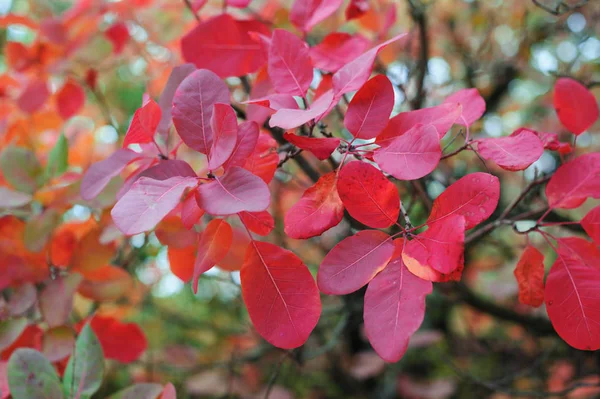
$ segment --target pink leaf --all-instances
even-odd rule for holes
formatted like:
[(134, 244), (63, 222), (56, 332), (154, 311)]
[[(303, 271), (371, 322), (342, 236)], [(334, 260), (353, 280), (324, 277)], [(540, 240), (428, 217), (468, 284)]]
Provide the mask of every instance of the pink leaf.
[(216, 177), (214, 181), (206, 184), (202, 184), (198, 189), (200, 195), (199, 200), (200, 207), (212, 215), (229, 215), (238, 213), (243, 211), (254, 212), (258, 212), (266, 210), (270, 202), (270, 193), (267, 185), (262, 179), (243, 168), (235, 166), (231, 168), (221, 177)]
[(216, 103), (213, 108), (210, 124), (213, 135), (212, 143), (208, 155), (208, 169), (214, 170), (221, 166), (231, 155), (236, 145), (238, 132), (237, 120), (235, 112), (229, 104)]
[(160, 159), (158, 163), (144, 170), (138, 174), (129, 178), (117, 194), (117, 201), (133, 186), (133, 184), (142, 177), (150, 178), (156, 180), (165, 180), (169, 178), (182, 176), (187, 177), (198, 177), (192, 168), (187, 162), (180, 160), (176, 160), (170, 159), (164, 160)]
[(278, 93), (305, 97), (313, 77), (313, 70), (309, 54), (308, 46), (300, 39), (292, 33), (282, 29), (276, 29), (273, 34), (268, 57), (268, 72), (272, 85)]
[(341, 7), (343, 0), (295, 0), (291, 9), (289, 17), (291, 22), (297, 27), (303, 31), (306, 32), (310, 31), (314, 26), (328, 17)]
[(200, 275), (209, 270), (223, 259), (229, 250), (232, 240), (233, 235), (231, 226), (224, 219), (213, 219), (208, 224), (205, 229), (201, 234), (199, 239), (197, 256), (194, 265), (194, 269), (192, 281), (192, 289), (195, 295), (198, 289), (198, 282)]
[(151, 99), (135, 112), (123, 143), (123, 148), (126, 148), (130, 144), (136, 144), (151, 143), (161, 118), (161, 110), (158, 104), (152, 99)]
[(377, 137), (376, 143), (384, 147), (397, 137), (402, 135), (418, 124), (429, 125), (433, 125), (437, 130), (440, 140), (445, 136), (462, 112), (461, 106), (457, 104), (452, 103), (448, 104), (444, 104), (434, 107), (401, 113), (390, 119), (386, 127)]
[(85, 92), (81, 86), (74, 81), (68, 80), (63, 86), (57, 94), (56, 99), (59, 113), (63, 119), (68, 119), (78, 113), (85, 103)]
[(321, 313), (321, 304), (318, 290), (310, 271), (295, 254), (269, 243), (253, 241), (247, 251), (240, 277), (243, 297), (253, 324), (260, 335), (273, 345), (285, 349), (295, 348), (304, 344), (317, 323)]
[(238, 8), (244, 8), (248, 7), (248, 6), (252, 0), (225, 0), (227, 1), (227, 5)]
[(367, 81), (371, 73), (372, 67), (377, 55), (382, 48), (406, 36), (406, 34), (401, 34), (372, 48), (360, 56), (354, 59), (342, 67), (334, 74), (332, 82), (334, 91), (336, 98), (340, 98), (343, 94), (357, 90)]
[(480, 118), (484, 114), (486, 107), (485, 100), (482, 98), (477, 89), (474, 88), (470, 89), (463, 89), (454, 93), (445, 99), (444, 104), (460, 104), (462, 107), (462, 115), (456, 121), (456, 123), (467, 126), (471, 125)]
[(267, 236), (273, 229), (275, 225), (275, 221), (271, 215), (268, 211), (263, 211), (261, 212), (240, 212), (239, 216), (245, 226), (251, 231), (259, 235), (263, 236)]
[(347, 33), (339, 32), (335, 32), (327, 35), (320, 44), (315, 46), (310, 49), (310, 54), (314, 67), (329, 72), (335, 72), (345, 65), (365, 52), (371, 41), (359, 34), (351, 35)]
[(166, 136), (168, 132), (168, 129), (172, 119), (172, 106), (176, 90), (183, 80), (190, 74), (196, 70), (194, 65), (189, 63), (174, 67), (160, 96), (158, 101), (161, 111), (161, 118), (157, 129), (160, 135)]
[(255, 98), (242, 102), (245, 104), (256, 105), (267, 108), (272, 111), (276, 111), (280, 109), (298, 109), (298, 105), (296, 101), (292, 95), (288, 94), (278, 94), (270, 94), (264, 97), (259, 98)]
[(396, 223), (400, 212), (400, 199), (396, 186), (385, 177), (383, 173), (368, 163), (355, 161), (344, 165), (339, 174), (337, 185), (338, 193), (349, 214), (358, 221), (370, 227), (377, 228), (386, 228)]
[(394, 255), (385, 269), (381, 272), (369, 283), (364, 300), (364, 318), (366, 335), (376, 352), (387, 362), (396, 362), (401, 359), (408, 347), (410, 337), (417, 331), (423, 321), (425, 312), (425, 297), (432, 292), (432, 283), (421, 279), (412, 274), (403, 263), (401, 254), (404, 243), (404, 239), (399, 239), (394, 242), (396, 248)]
[(401, 180), (412, 180), (420, 178), (432, 172), (439, 163), (441, 156), (441, 150), (438, 133), (436, 129), (433, 125), (424, 125), (418, 124), (401, 136), (395, 139), (386, 146), (375, 151), (374, 160), (384, 171)]
[(336, 189), (335, 176), (335, 172), (331, 172), (320, 177), (316, 184), (305, 191), (301, 199), (286, 213), (284, 221), (285, 232), (289, 237), (299, 239), (304, 239), (320, 235), (325, 231), (339, 224), (343, 217), (344, 208)]
[(546, 195), (548, 202), (550, 208), (554, 208), (571, 209), (579, 207), (589, 197), (596, 198), (600, 198), (600, 153), (589, 153), (580, 156), (564, 164), (558, 168), (546, 186)]
[(599, 108), (595, 96), (583, 85), (574, 79), (568, 78), (559, 78), (556, 82), (554, 90), (554, 98), (553, 96), (554, 105), (560, 121), (566, 128), (574, 134), (579, 135), (585, 131), (595, 123), (599, 116)]
[(325, 160), (337, 149), (340, 143), (340, 139), (336, 138), (319, 138), (298, 136), (292, 133), (287, 132), (283, 134), (285, 139), (296, 146), (312, 153), (320, 160)]
[(465, 229), (470, 229), (485, 220), (493, 213), (497, 206), (500, 196), (500, 184), (498, 178), (492, 175), (481, 172), (466, 175), (451, 185), (434, 201), (431, 213), (426, 223), (430, 226), (435, 223), (443, 220), (448, 217), (456, 214), (461, 215), (465, 218)]
[(17, 106), (23, 111), (30, 114), (34, 113), (43, 107), (50, 94), (47, 83), (43, 80), (33, 80), (28, 83), (24, 90), (17, 99)]
[(387, 126), (390, 114), (394, 106), (394, 93), (392, 85), (388, 78), (384, 75), (377, 75), (362, 86), (351, 100), (344, 118), (344, 125), (354, 137), (367, 140), (374, 138)]
[(182, 195), (186, 189), (196, 186), (198, 183), (196, 177), (188, 177), (178, 176), (163, 180), (157, 180), (146, 177), (142, 177), (134, 183), (129, 191), (116, 203), (111, 212), (112, 217), (115, 224), (125, 235), (132, 235), (151, 230), (171, 211), (178, 205)]
[(175, 388), (172, 383), (169, 383), (165, 385), (161, 394), (160, 399), (176, 399), (176, 392)]
[(600, 206), (598, 206), (589, 211), (586, 215), (581, 221), (581, 225), (586, 232), (594, 242), (598, 245), (600, 245)]
[(172, 115), (174, 124), (183, 142), (191, 148), (204, 154), (209, 153), (213, 140), (213, 133), (210, 124), (214, 103), (229, 103), (229, 92), (225, 83), (213, 72), (206, 70), (197, 70), (185, 78), (176, 91), (173, 101)]
[(113, 177), (119, 175), (127, 165), (137, 159), (142, 158), (141, 154), (135, 152), (127, 149), (122, 149), (116, 151), (107, 158), (92, 165), (86, 172), (81, 183), (81, 195), (83, 199), (89, 201), (95, 198), (103, 190)]
[(594, 244), (580, 238), (560, 238), (558, 242), (557, 258), (546, 279), (545, 294), (545, 299), (548, 315), (558, 335), (570, 345), (581, 350), (595, 350), (600, 349), (600, 299), (598, 295), (598, 287), (600, 283), (600, 253)]
[(537, 161), (543, 153), (544, 149), (543, 144), (535, 133), (527, 131), (523, 131), (518, 136), (513, 136), (494, 138), (488, 138), (477, 140), (477, 149), (479, 153), (483, 158), (492, 160), (504, 169), (511, 171), (523, 170), (530, 166), (533, 162)]
[(195, 28), (184, 36), (181, 40), (181, 49), (184, 61), (194, 63), (197, 68), (209, 69), (221, 77), (241, 76), (255, 72), (266, 62), (265, 56), (260, 44), (251, 38), (249, 33), (254, 31), (266, 35), (270, 35), (267, 27), (260, 22), (252, 20), (240, 21), (236, 20), (228, 14), (223, 13), (198, 24)]
[(197, 192), (190, 192), (185, 200), (183, 201), (181, 209), (181, 218), (183, 226), (187, 229), (191, 229), (200, 219), (204, 214), (204, 210), (199, 207), (196, 198)]
[(387, 265), (394, 252), (394, 245), (389, 235), (377, 230), (363, 230), (352, 236), (346, 238), (337, 244), (325, 257), (320, 265), (317, 277), (318, 288), (325, 294), (332, 295), (344, 295), (356, 291), (368, 283), (379, 272)]
[(307, 110), (292, 109), (280, 109), (274, 114), (272, 116), (269, 122), (269, 127), (280, 127), (283, 129), (292, 129), (302, 125), (312, 120), (318, 121), (328, 110), (333, 101), (333, 93), (329, 91), (320, 96)]
[(225, 170), (227, 170), (234, 166), (244, 166), (248, 158), (253, 152), (256, 147), (259, 135), (259, 129), (256, 122), (246, 121), (238, 126), (238, 137), (234, 148), (230, 157), (223, 165)]
[[(425, 232), (419, 234), (406, 244), (403, 257), (405, 263), (414, 274), (413, 269), (420, 267), (429, 267), (438, 272), (444, 274), (449, 274), (463, 265), (464, 247), (465, 220), (463, 216), (456, 214), (443, 219), (444, 220), (431, 225)], [(422, 274), (414, 273), (423, 278)]]

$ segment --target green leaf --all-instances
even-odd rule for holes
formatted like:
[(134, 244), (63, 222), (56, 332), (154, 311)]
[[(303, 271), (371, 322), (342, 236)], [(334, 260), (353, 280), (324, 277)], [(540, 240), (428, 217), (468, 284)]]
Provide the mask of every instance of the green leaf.
[(13, 353), (8, 362), (7, 370), (9, 387), (13, 399), (61, 399), (64, 397), (61, 389), (59, 377), (51, 363), (39, 352), (33, 349), (27, 348), (19, 348)]
[(104, 356), (102, 348), (98, 339), (88, 323), (84, 327), (81, 331), (76, 341), (74, 351), (69, 360), (63, 378), (63, 389), (67, 398), (72, 399), (88, 398), (92, 395), (100, 388), (104, 372)]
[(8, 320), (0, 321), (0, 351), (1, 351), (8, 347), (20, 336), (27, 326), (28, 323), (25, 317), (10, 319)]
[(57, 177), (63, 174), (67, 170), (68, 166), (68, 143), (64, 135), (65, 134), (61, 134), (57, 142), (53, 148), (50, 152), (48, 157), (48, 161), (46, 167), (46, 177), (49, 178)]
[(140, 383), (127, 388), (109, 397), (109, 399), (155, 399), (162, 393), (163, 389), (162, 385), (158, 384), (150, 383)]
[(5, 179), (18, 191), (30, 194), (35, 192), (43, 183), (43, 177), (42, 168), (35, 154), (31, 151), (25, 148), (13, 146), (11, 145), (4, 149), (0, 155), (0, 169)]

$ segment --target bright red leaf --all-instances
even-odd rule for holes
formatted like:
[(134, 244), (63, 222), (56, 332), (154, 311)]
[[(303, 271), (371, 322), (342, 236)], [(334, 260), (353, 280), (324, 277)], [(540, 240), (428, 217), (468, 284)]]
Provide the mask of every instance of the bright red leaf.
[(456, 121), (457, 124), (468, 126), (472, 125), (476, 121), (484, 114), (486, 107), (485, 101), (476, 88), (464, 89), (458, 91), (447, 97), (443, 102), (447, 104), (449, 103), (460, 104), (462, 107), (462, 115)]
[(581, 134), (594, 124), (599, 116), (599, 110), (596, 98), (590, 90), (576, 80), (569, 78), (559, 78), (555, 83), (553, 101), (560, 122), (571, 132), (576, 135)]
[(320, 235), (325, 231), (337, 225), (343, 219), (344, 207), (336, 189), (336, 179), (335, 172), (331, 172), (320, 177), (317, 183), (305, 191), (302, 197), (286, 214), (284, 220), (285, 232), (289, 237), (299, 239), (304, 239)]
[(368, 0), (350, 0), (345, 12), (346, 18), (348, 20), (350, 20), (361, 17), (363, 15), (370, 9), (369, 2)]
[(190, 192), (182, 203), (181, 210), (181, 218), (183, 225), (186, 229), (191, 229), (200, 219), (204, 214), (204, 210), (199, 207), (196, 196), (197, 196), (197, 192)]
[(228, 104), (216, 103), (214, 105), (210, 123), (213, 136), (212, 142), (208, 156), (208, 169), (214, 170), (221, 166), (231, 155), (236, 145), (238, 133), (237, 119), (234, 109)]
[(462, 215), (465, 219), (465, 229), (470, 229), (488, 218), (495, 210), (500, 197), (500, 186), (499, 179), (492, 175), (481, 172), (466, 175), (448, 187), (434, 202), (427, 224), (431, 225), (448, 217), (457, 214)]
[(414, 275), (407, 269), (402, 260), (402, 249), (404, 245), (404, 239), (399, 239), (394, 241), (395, 249), (393, 257), (383, 271), (376, 275), (369, 284), (364, 299), (364, 313), (365, 331), (370, 343), (381, 358), (388, 362), (397, 362), (406, 352), (410, 338), (420, 326), (424, 318), (425, 312), (425, 297), (432, 292), (432, 283), (419, 278)]
[(195, 177), (186, 177), (180, 176), (171, 178), (164, 180), (157, 180), (146, 177), (142, 177), (134, 183), (129, 191), (122, 197), (119, 200), (111, 210), (111, 215), (116, 226), (126, 235), (132, 235), (153, 229), (164, 217), (178, 205), (182, 195), (186, 189), (196, 186), (199, 183)]
[(217, 177), (210, 183), (203, 184), (198, 188), (199, 194), (199, 206), (207, 212), (213, 215), (222, 216), (230, 215), (244, 211), (253, 212), (258, 212), (266, 210), (270, 202), (270, 195), (269, 188), (263, 180), (245, 169), (236, 166), (231, 168), (222, 177)]
[(171, 272), (185, 283), (190, 282), (193, 276), (197, 250), (197, 245), (193, 245), (185, 248), (181, 248), (169, 247), (167, 252), (169, 264)]
[(340, 143), (340, 139), (336, 138), (321, 138), (298, 136), (292, 133), (287, 132), (283, 134), (285, 139), (296, 146), (312, 153), (320, 160), (325, 160), (337, 149)]
[(384, 75), (377, 75), (371, 79), (361, 87), (351, 100), (344, 118), (344, 125), (355, 138), (366, 139), (366, 140), (375, 138), (386, 126), (388, 122), (390, 114), (394, 106), (394, 93), (392, 85), (388, 78)]
[(251, 231), (259, 235), (263, 236), (267, 236), (273, 229), (275, 225), (275, 221), (271, 215), (268, 211), (263, 211), (261, 212), (240, 212), (239, 216), (246, 227)]
[(39, 79), (31, 80), (17, 99), (17, 106), (23, 111), (30, 114), (34, 113), (42, 108), (50, 94), (47, 83), (46, 81)]
[(67, 81), (58, 92), (56, 97), (58, 112), (63, 119), (68, 119), (78, 113), (85, 103), (85, 92), (81, 86), (74, 81), (70, 80)]
[(375, 275), (381, 271), (388, 263), (394, 252), (394, 245), (390, 236), (380, 231), (374, 230), (363, 230), (339, 242), (324, 258), (319, 268), (317, 280), (320, 291), (329, 295), (344, 295), (356, 291), (371, 281)]
[(273, 345), (285, 349), (295, 348), (305, 343), (318, 321), (321, 311), (321, 304), (318, 290), (310, 271), (295, 254), (269, 243), (253, 241), (248, 248), (240, 277), (243, 297), (253, 324), (260, 335)]
[(541, 141), (535, 133), (527, 131), (522, 131), (519, 135), (513, 136), (493, 138), (486, 138), (477, 140), (477, 149), (479, 153), (483, 158), (492, 160), (504, 169), (511, 171), (516, 171), (523, 170), (530, 166), (533, 162), (537, 161), (543, 153), (544, 147)]
[(337, 185), (337, 191), (346, 209), (353, 218), (366, 225), (373, 228), (386, 228), (396, 223), (400, 212), (400, 200), (397, 187), (385, 177), (383, 173), (368, 163), (355, 161), (344, 165), (339, 174)]
[(519, 287), (519, 301), (523, 304), (535, 307), (539, 307), (543, 303), (544, 297), (544, 255), (535, 247), (528, 245), (519, 260), (515, 269), (514, 274), (517, 280)]
[(275, 90), (279, 93), (305, 97), (313, 78), (313, 69), (309, 55), (309, 50), (307, 44), (290, 32), (282, 29), (275, 29), (272, 38), (268, 56), (268, 73), (272, 84)]
[(154, 135), (161, 119), (161, 110), (158, 104), (151, 98), (145, 104), (134, 113), (132, 120), (125, 137), (123, 144), (123, 148), (127, 148), (129, 144), (137, 144), (150, 143), (154, 140)]
[(278, 146), (277, 142), (268, 134), (259, 134), (255, 149), (247, 159), (243, 167), (262, 179), (267, 184), (271, 182), (277, 169), (279, 161), (279, 156), (277, 152)]
[(594, 244), (580, 238), (562, 238), (558, 240), (558, 256), (547, 277), (544, 295), (548, 315), (557, 333), (570, 345), (581, 350), (595, 350), (600, 349), (600, 298), (598, 294), (598, 287), (600, 283), (600, 252)]
[(198, 289), (198, 282), (200, 275), (207, 271), (221, 261), (228, 252), (232, 242), (232, 230), (230, 225), (223, 219), (213, 219), (208, 224), (205, 229), (201, 234), (199, 239), (197, 257), (195, 261), (192, 282), (192, 289), (195, 295)]
[(105, 32), (106, 38), (112, 43), (114, 52), (115, 54), (119, 54), (123, 51), (125, 46), (129, 40), (130, 37), (128, 27), (122, 22), (117, 22), (109, 27)]
[(438, 132), (436, 128), (432, 125), (424, 125), (418, 124), (403, 135), (396, 138), (386, 146), (375, 151), (374, 159), (382, 170), (401, 180), (411, 180), (418, 179), (432, 172), (439, 163), (441, 156), (441, 150)]
[(548, 202), (550, 208), (554, 208), (571, 209), (579, 207), (589, 197), (596, 198), (600, 198), (600, 153), (587, 153), (569, 161), (558, 168), (546, 186), (546, 195)]
[(351, 35), (344, 32), (335, 32), (327, 35), (322, 42), (310, 49), (310, 54), (314, 67), (329, 72), (335, 72), (348, 63), (365, 52), (370, 44), (370, 40), (359, 34)]
[(213, 72), (202, 69), (192, 73), (185, 78), (175, 92), (172, 111), (173, 121), (179, 135), (185, 144), (191, 148), (204, 154), (209, 153), (213, 140), (213, 133), (210, 124), (213, 112), (214, 104), (219, 103), (229, 104), (229, 92), (225, 83)]
[(113, 359), (123, 363), (131, 363), (139, 359), (146, 349), (148, 345), (146, 337), (142, 329), (135, 323), (124, 323), (115, 318), (96, 315), (91, 319), (90, 326), (98, 338), (102, 347), (105, 357), (109, 359)]
[(593, 241), (598, 245), (600, 245), (600, 206), (598, 206), (589, 211), (586, 215), (581, 221), (581, 225)]

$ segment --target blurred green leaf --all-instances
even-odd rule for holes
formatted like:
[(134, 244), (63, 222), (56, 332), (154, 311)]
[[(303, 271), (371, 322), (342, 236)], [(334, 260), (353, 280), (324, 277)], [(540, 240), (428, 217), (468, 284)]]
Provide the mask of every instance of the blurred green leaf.
[(45, 172), (47, 178), (52, 178), (57, 177), (61, 175), (67, 170), (68, 166), (68, 143), (64, 135), (65, 134), (61, 134), (55, 145), (49, 154)]
[(98, 339), (88, 323), (84, 326), (76, 340), (74, 352), (70, 358), (64, 374), (63, 383), (63, 389), (68, 399), (85, 398), (89, 398), (100, 388), (104, 374), (104, 356), (102, 348)]
[(28, 149), (14, 146), (8, 146), (0, 155), (0, 169), (4, 177), (13, 187), (19, 191), (30, 194), (35, 192), (37, 188), (39, 188), (43, 182), (42, 168), (35, 154)]
[(51, 363), (39, 352), (33, 349), (27, 348), (18, 348), (12, 355), (9, 360), (7, 369), (9, 388), (13, 399), (30, 399), (34, 398), (55, 399), (61, 399), (64, 397), (61, 389), (59, 377)]
[(155, 399), (162, 393), (163, 389), (162, 385), (158, 384), (148, 383), (141, 383), (127, 388), (109, 397), (109, 399)]

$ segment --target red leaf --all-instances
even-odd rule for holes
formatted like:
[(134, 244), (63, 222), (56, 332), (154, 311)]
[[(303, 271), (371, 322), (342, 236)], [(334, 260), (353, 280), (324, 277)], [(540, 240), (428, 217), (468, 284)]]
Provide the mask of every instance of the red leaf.
[(234, 166), (239, 166), (243, 167), (249, 157), (253, 152), (256, 147), (259, 135), (259, 129), (257, 123), (252, 121), (246, 121), (238, 126), (238, 135), (236, 143), (231, 155), (227, 161), (223, 165), (224, 169), (227, 170)]
[(277, 169), (279, 161), (279, 156), (277, 152), (278, 146), (277, 142), (268, 134), (259, 134), (255, 149), (245, 162), (244, 168), (250, 171), (254, 174), (262, 179), (267, 185), (272, 180)]
[(214, 181), (206, 184), (202, 184), (198, 189), (200, 195), (199, 200), (200, 207), (212, 215), (225, 216), (245, 211), (254, 212), (258, 212), (266, 210), (270, 202), (270, 195), (269, 188), (263, 180), (245, 169), (236, 166), (231, 168), (222, 177), (216, 177)]
[(281, 348), (288, 349), (298, 347), (305, 343), (318, 321), (321, 311), (321, 306), (319, 292), (310, 271), (295, 254), (269, 243), (253, 241), (246, 254), (240, 277), (243, 297), (253, 324), (260, 335), (273, 345)]
[(109, 27), (105, 32), (105, 35), (110, 42), (112, 43), (115, 54), (120, 54), (123, 50), (128, 41), (130, 36), (127, 26), (122, 22), (117, 22)]
[(498, 178), (492, 175), (481, 172), (466, 175), (451, 185), (434, 201), (431, 213), (426, 223), (431, 226), (433, 224), (455, 214), (462, 215), (465, 219), (465, 230), (471, 229), (488, 218), (496, 208), (500, 195), (500, 184)]
[(259, 235), (263, 236), (267, 236), (273, 229), (275, 225), (275, 221), (268, 211), (264, 211), (260, 212), (240, 212), (239, 215), (244, 225), (251, 231)]
[(467, 126), (471, 125), (480, 118), (484, 114), (486, 107), (485, 100), (482, 98), (477, 89), (474, 88), (470, 89), (463, 89), (454, 93), (445, 99), (444, 103), (459, 103), (462, 107), (462, 115), (456, 121), (456, 123)]
[(299, 239), (304, 239), (320, 235), (325, 231), (339, 224), (343, 217), (344, 208), (336, 189), (336, 179), (335, 172), (331, 172), (320, 177), (316, 184), (305, 191), (302, 197), (286, 214), (284, 220), (285, 232), (289, 237)]
[(533, 162), (537, 161), (543, 153), (544, 149), (542, 142), (535, 133), (527, 131), (522, 131), (519, 135), (513, 136), (494, 138), (488, 138), (477, 140), (477, 149), (479, 153), (483, 158), (492, 160), (504, 169), (511, 171), (523, 170), (530, 166)]
[(325, 160), (337, 149), (340, 143), (340, 139), (336, 138), (319, 138), (298, 136), (292, 133), (286, 132), (284, 134), (284, 138), (291, 143), (304, 150), (309, 151), (315, 155), (320, 160)]
[(232, 230), (230, 225), (223, 219), (213, 219), (208, 224), (205, 230), (201, 233), (198, 245), (198, 254), (195, 261), (192, 282), (192, 290), (196, 295), (198, 287), (198, 282), (200, 275), (209, 270), (223, 259), (229, 250), (232, 242)]
[(531, 129), (525, 128), (519, 128), (512, 133), (511, 136), (517, 136), (525, 132), (530, 132), (536, 135), (541, 141), (544, 146), (544, 149), (552, 150), (553, 151), (557, 151), (561, 154), (569, 154), (572, 150), (570, 143), (564, 142), (560, 142), (557, 134), (553, 133), (543, 132), (539, 132)]
[(78, 113), (85, 103), (85, 93), (82, 87), (72, 80), (68, 80), (63, 86), (57, 94), (56, 101), (57, 101), (58, 111), (62, 118), (66, 120)]
[(586, 215), (581, 221), (581, 225), (593, 241), (598, 245), (600, 245), (600, 206), (598, 206), (589, 211)]
[(73, 273), (65, 277), (58, 276), (53, 280), (48, 281), (39, 296), (39, 307), (42, 314), (49, 327), (61, 326), (67, 322), (70, 316), (73, 307), (74, 295), (82, 281), (81, 274)]
[(172, 120), (172, 106), (176, 90), (183, 80), (190, 74), (196, 70), (195, 66), (189, 63), (174, 67), (160, 96), (158, 101), (161, 111), (161, 118), (157, 129), (160, 135), (166, 136)]
[(226, 13), (222, 13), (199, 24), (181, 39), (181, 48), (183, 59), (194, 64), (199, 68), (209, 69), (221, 77), (241, 76), (255, 72), (266, 62), (265, 56), (260, 44), (251, 38), (248, 32), (256, 32), (266, 35), (270, 35), (268, 28), (260, 22), (252, 20), (238, 21)]
[(177, 206), (185, 190), (198, 184), (197, 178), (179, 176), (163, 180), (157, 180), (146, 177), (142, 177), (133, 184), (131, 188), (124, 196), (120, 198), (111, 211), (112, 218), (116, 226), (126, 235), (132, 235), (153, 229), (165, 216)]
[(389, 235), (377, 230), (363, 230), (352, 236), (346, 238), (337, 244), (325, 257), (320, 265), (317, 277), (318, 286), (321, 292), (330, 295), (344, 295), (356, 291), (372, 280), (375, 275), (385, 268), (394, 252), (394, 245)]
[(371, 74), (373, 64), (377, 55), (382, 48), (406, 36), (406, 34), (400, 34), (387, 41), (380, 44), (372, 48), (360, 56), (354, 59), (342, 67), (334, 74), (332, 82), (336, 98), (340, 98), (343, 94), (357, 90), (367, 81)]
[(599, 116), (599, 110), (597, 102), (594, 95), (583, 85), (574, 79), (568, 78), (560, 78), (556, 81), (553, 99), (555, 108), (560, 121), (569, 131), (576, 135), (581, 134), (595, 123)]
[(232, 243), (228, 252), (224, 258), (216, 265), (221, 269), (227, 271), (239, 271), (243, 264), (246, 253), (251, 241), (246, 231), (240, 230), (242, 229), (232, 228)]
[(373, 228), (386, 228), (396, 223), (400, 210), (400, 199), (396, 186), (385, 177), (383, 173), (368, 163), (355, 161), (344, 165), (339, 174), (337, 185), (337, 191), (346, 209), (353, 218), (366, 225)]
[(112, 317), (106, 317), (97, 315), (91, 319), (90, 326), (97, 336), (99, 340), (106, 358), (113, 359), (123, 363), (131, 363), (139, 359), (146, 349), (148, 344), (144, 333), (136, 323), (123, 323), (117, 319)]
[(209, 153), (213, 140), (213, 133), (210, 124), (213, 112), (213, 104), (218, 103), (229, 103), (229, 91), (225, 83), (213, 72), (206, 70), (197, 70), (186, 77), (177, 89), (174, 96), (172, 113), (173, 121), (179, 135), (185, 144), (191, 148), (204, 154)]
[(335, 32), (327, 35), (320, 44), (315, 46), (310, 49), (310, 54), (314, 67), (329, 72), (335, 72), (345, 65), (365, 52), (371, 41), (359, 34), (352, 35), (342, 32)]
[(418, 124), (401, 136), (395, 139), (386, 146), (375, 151), (374, 158), (375, 162), (380, 166), (382, 170), (401, 180), (411, 180), (418, 179), (428, 174), (434, 170), (440, 161), (441, 155), (440, 139), (436, 128), (432, 125), (424, 125)]
[(519, 301), (523, 304), (535, 307), (539, 307), (543, 303), (544, 297), (544, 255), (535, 247), (528, 245), (522, 255), (515, 269), (514, 274), (517, 280), (519, 287)]
[(394, 106), (394, 93), (392, 85), (388, 78), (384, 75), (377, 75), (362, 86), (351, 100), (344, 118), (344, 125), (354, 137), (367, 140), (375, 138), (386, 126), (388, 122), (390, 114)]
[(328, 110), (333, 101), (333, 93), (329, 91), (325, 93), (311, 104), (310, 108), (305, 110), (297, 109), (279, 109), (276, 113), (272, 115), (268, 125), (271, 127), (280, 127), (283, 129), (293, 129), (306, 123), (312, 120), (318, 121)]
[(208, 156), (208, 169), (214, 170), (221, 166), (231, 155), (236, 145), (238, 132), (237, 119), (235, 112), (229, 104), (215, 103), (213, 109), (213, 111), (210, 123), (213, 136), (212, 142)]
[(275, 29), (269, 49), (268, 62), (268, 72), (272, 85), (278, 93), (305, 97), (313, 78), (313, 70), (310, 59), (308, 46), (300, 39), (292, 33), (282, 29)]
[(360, 17), (370, 10), (370, 8), (368, 0), (351, 0), (348, 5), (346, 9), (345, 15), (347, 20), (351, 20)]
[(137, 159), (141, 158), (141, 154), (135, 152), (127, 149), (122, 149), (116, 151), (107, 158), (92, 165), (86, 172), (81, 183), (81, 195), (84, 200), (91, 201), (103, 190), (113, 177), (119, 175), (124, 168), (130, 163)]
[(306, 32), (310, 31), (314, 26), (328, 17), (341, 7), (343, 0), (295, 0), (290, 11), (289, 20), (297, 27), (303, 31)]
[(570, 345), (581, 350), (595, 350), (600, 349), (600, 298), (598, 294), (598, 287), (600, 283), (600, 253), (594, 244), (580, 238), (560, 238), (558, 242), (558, 257), (547, 276), (545, 290), (545, 299), (548, 315), (557, 333)]
[(150, 98), (150, 100), (135, 112), (123, 143), (123, 148), (127, 148), (129, 144), (139, 144), (150, 143), (153, 141), (156, 130), (161, 119), (161, 110), (158, 104), (154, 100)]
[(403, 255), (403, 259), (407, 267), (414, 273), (420, 277), (428, 280), (435, 281), (435, 279), (424, 277), (422, 273), (416, 273), (413, 271), (424, 267), (428, 267), (433, 270), (446, 275), (463, 266), (464, 246), (465, 218), (459, 214), (455, 214), (444, 219), (444, 220), (431, 225), (426, 231), (416, 236), (410, 241), (406, 245)]
[(42, 108), (50, 94), (46, 81), (42, 80), (34, 80), (30, 81), (18, 98), (17, 103), (18, 107), (23, 111), (30, 114), (35, 112)]
[(444, 104), (434, 107), (400, 113), (391, 119), (385, 128), (377, 137), (376, 143), (381, 146), (386, 146), (397, 137), (402, 135), (418, 124), (427, 125), (431, 124), (436, 128), (439, 135), (440, 140), (444, 137), (461, 114), (462, 110), (461, 106), (453, 103), (449, 104)]
[(200, 219), (204, 214), (204, 210), (199, 207), (196, 196), (196, 192), (190, 192), (182, 204), (181, 211), (181, 218), (183, 225), (186, 229), (191, 229)]
[(600, 153), (589, 153), (580, 156), (564, 164), (558, 168), (546, 186), (546, 195), (548, 202), (550, 208), (554, 208), (571, 209), (579, 207), (589, 197), (596, 198), (600, 198)]
[(396, 362), (401, 359), (408, 347), (409, 339), (419, 328), (424, 318), (425, 310), (425, 297), (432, 292), (432, 283), (418, 278), (407, 269), (402, 260), (403, 238), (394, 241), (395, 247), (395, 253), (387, 266), (369, 284), (364, 299), (364, 318), (366, 334), (371, 344), (380, 357), (389, 362)]

